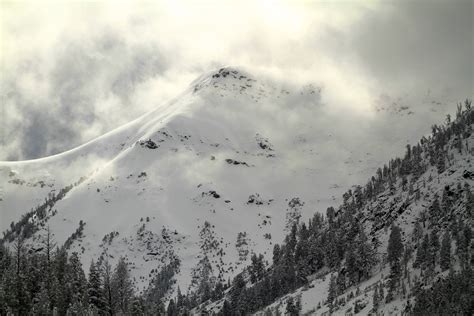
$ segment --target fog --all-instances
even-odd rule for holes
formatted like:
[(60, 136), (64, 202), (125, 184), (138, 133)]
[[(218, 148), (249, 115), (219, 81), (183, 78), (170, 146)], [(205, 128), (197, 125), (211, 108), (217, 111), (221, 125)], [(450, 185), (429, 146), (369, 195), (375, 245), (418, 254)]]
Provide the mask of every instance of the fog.
[[(255, 78), (260, 75), (296, 85), (312, 82), (323, 86), (323, 101), (360, 118), (360, 114), (374, 113), (374, 103), (383, 95), (395, 98), (408, 95), (458, 101), (473, 95), (473, 1), (402, 1), (398, 2), (358, 1), (202, 1), (112, 2), (4, 2), (0, 4), (1, 67), (0, 160), (21, 160), (43, 157), (70, 149), (125, 123), (178, 94), (196, 77), (209, 70), (226, 65), (246, 68)], [(420, 106), (413, 96), (411, 108)], [(440, 109), (450, 113), (450, 108)]]

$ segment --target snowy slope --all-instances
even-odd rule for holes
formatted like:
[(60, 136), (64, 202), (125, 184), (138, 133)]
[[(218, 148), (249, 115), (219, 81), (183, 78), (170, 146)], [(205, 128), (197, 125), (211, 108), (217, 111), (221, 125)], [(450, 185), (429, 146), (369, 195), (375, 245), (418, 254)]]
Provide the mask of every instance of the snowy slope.
[[(106, 253), (113, 261), (122, 256), (128, 256), (138, 289), (144, 287), (149, 273), (175, 257), (182, 259), (178, 283), (183, 290), (188, 288), (199, 271), (199, 261), (207, 256), (213, 267), (214, 274), (225, 280), (234, 275), (248, 262), (251, 252), (261, 252), (270, 257), (274, 242), (281, 242), (288, 226), (300, 217), (306, 218), (316, 211), (324, 211), (327, 206), (339, 204), (339, 196), (353, 184), (365, 182), (378, 166), (399, 151), (407, 141), (429, 129), (430, 120), (418, 121), (423, 116), (441, 117), (445, 114), (429, 110), (402, 116), (398, 112), (382, 111), (361, 114), (333, 108), (325, 102), (324, 91), (313, 85), (297, 87), (263, 78), (256, 78), (244, 71), (231, 68), (226, 68), (203, 75), (178, 97), (122, 127), (77, 148), (55, 156), (24, 162), (0, 162), (0, 229), (4, 231), (23, 214), (42, 203), (51, 192), (57, 193), (66, 186), (76, 183), (49, 211), (42, 229), (31, 238), (32, 243), (38, 242), (44, 234), (44, 227), (50, 227), (57, 243), (64, 243), (79, 226), (80, 221), (84, 222), (82, 237), (72, 241), (71, 250), (82, 254), (82, 262), (87, 267), (92, 259)], [(389, 127), (397, 137), (390, 139), (384, 136)]]
[[(439, 174), (436, 167), (431, 166), (418, 178), (412, 184), (412, 189), (404, 189), (400, 179), (392, 189), (388, 188), (364, 206), (362, 212), (363, 216), (361, 221), (367, 234), (376, 238), (380, 243), (377, 251), (381, 259), (370, 278), (354, 286), (350, 286), (337, 296), (337, 300), (345, 301), (334, 310), (333, 315), (345, 315), (354, 313), (362, 315), (374, 314), (373, 309), (373, 299), (375, 286), (384, 283), (387, 287), (390, 271), (388, 265), (384, 258), (387, 254), (387, 248), (391, 223), (401, 228), (402, 240), (405, 245), (415, 251), (420, 241), (416, 239), (414, 231), (414, 223), (425, 218), (429, 224), (429, 210), (435, 200), (447, 196), (453, 203), (450, 211), (443, 210), (443, 221), (438, 221), (439, 227), (432, 228), (428, 223), (423, 233), (428, 234), (435, 229), (439, 236), (449, 231), (454, 218), (462, 219), (464, 224), (472, 227), (473, 219), (466, 203), (466, 185), (471, 188), (474, 184), (473, 172), (474, 166), (474, 135), (469, 133), (462, 151), (458, 151), (455, 142), (452, 138), (446, 146), (449, 159), (448, 165), (445, 171)], [(327, 301), (330, 275), (337, 275), (336, 271), (322, 270), (312, 277), (309, 283), (293, 292), (280, 298), (270, 305), (255, 314), (260, 315), (284, 315), (288, 298), (300, 299), (303, 315), (330, 315), (329, 308)], [(433, 286), (441, 279), (449, 275), (450, 271), (442, 271), (439, 265), (434, 267), (432, 281), (427, 281), (422, 276), (420, 268), (414, 268), (415, 254), (413, 253), (407, 263), (407, 276), (402, 280), (406, 292), (389, 303), (381, 302), (376, 315), (399, 315), (403, 313), (408, 305), (413, 307), (414, 301), (414, 292), (416, 288), (416, 280), (422, 280), (421, 284), (426, 288)], [(219, 311), (222, 305), (222, 300), (200, 308), (212, 311)], [(452, 258), (452, 271), (460, 271), (459, 259)], [(456, 244), (452, 239), (451, 244), (451, 253), (453, 257), (457, 253)], [(355, 313), (355, 304), (361, 308)]]

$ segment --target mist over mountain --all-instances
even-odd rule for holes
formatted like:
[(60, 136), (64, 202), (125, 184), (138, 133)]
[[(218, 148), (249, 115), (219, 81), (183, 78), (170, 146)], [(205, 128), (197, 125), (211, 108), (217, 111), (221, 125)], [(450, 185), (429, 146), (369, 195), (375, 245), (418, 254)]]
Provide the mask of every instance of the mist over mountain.
[(474, 175), (472, 1), (348, 2), (226, 1), (180, 2), (58, 2), (1, 2), (0, 85), (0, 315), (356, 315), (474, 315), (473, 233)]
[(140, 116), (181, 92), (192, 79), (211, 69), (234, 65), (248, 69), (256, 76), (267, 75), (278, 81), (299, 85), (313, 83), (323, 88), (322, 101), (335, 107), (356, 111), (374, 112), (377, 100), (386, 95), (395, 100), (401, 98), (421, 112), (427, 110), (423, 103), (425, 99), (444, 104), (437, 109), (442, 116), (448, 114), (447, 104), (457, 103), (459, 97), (472, 96), (473, 88), (472, 1), (422, 1), (403, 1), (396, 4), (383, 1), (334, 3), (323, 2), (297, 3), (283, 1), (193, 2), (174, 3), (162, 1), (154, 5), (150, 3), (109, 2), (51, 3), (18, 2), (2, 4), (1, 34), (2, 40), (0, 89), (2, 96), (0, 124), (0, 160), (24, 160), (44, 157), (74, 148)]

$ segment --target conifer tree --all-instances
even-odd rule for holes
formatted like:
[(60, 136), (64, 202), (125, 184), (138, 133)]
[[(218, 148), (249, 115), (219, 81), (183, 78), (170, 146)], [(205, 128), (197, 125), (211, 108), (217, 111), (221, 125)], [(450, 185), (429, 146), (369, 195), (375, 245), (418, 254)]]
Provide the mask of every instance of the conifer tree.
[(337, 299), (337, 290), (336, 277), (333, 275), (331, 275), (329, 285), (327, 301), (328, 304), (331, 312), (334, 310), (335, 302), (336, 297)]
[(399, 280), (401, 276), (401, 258), (403, 251), (403, 245), (401, 235), (401, 231), (399, 227), (393, 224), (389, 238), (387, 252), (387, 259), (390, 266), (390, 276), (389, 291), (387, 297), (387, 301), (392, 300), (399, 284)]
[(264, 258), (262, 254), (261, 253), (258, 257), (254, 252), (251, 257), (251, 266), (250, 264), (248, 271), (249, 269), (250, 279), (252, 283), (254, 283), (258, 281), (262, 278), (265, 271)]
[(380, 283), (379, 286), (379, 301), (381, 305), (385, 300), (385, 294), (384, 287), (384, 283)]
[(171, 299), (168, 305), (167, 310), (167, 316), (176, 316), (178, 315), (177, 310), (175, 303), (173, 299)]
[(377, 313), (376, 312), (378, 309), (380, 304), (379, 297), (379, 288), (377, 284), (376, 283), (373, 295), (373, 312)]
[(276, 265), (279, 263), (280, 255), (280, 248), (279, 244), (275, 244), (273, 250), (273, 264)]
[(446, 231), (443, 237), (442, 242), (440, 253), (440, 264), (442, 271), (444, 271), (448, 270), (451, 266), (451, 240), (450, 235), (448, 231)]
[(102, 271), (103, 288), (104, 305), (104, 309), (108, 315), (112, 315), (115, 313), (115, 309), (114, 304), (115, 300), (112, 282), (112, 276), (113, 274), (111, 266), (107, 259), (107, 257), (103, 263), (101, 271)]
[(297, 315), (301, 315), (300, 314), (302, 310), (301, 294), (297, 296), (295, 302), (295, 307), (297, 314)]
[(469, 267), (471, 241), (472, 239), (472, 231), (469, 225), (460, 225), (460, 230), (457, 235), (457, 241), (456, 239), (457, 248), (457, 252), (460, 260), (461, 266), (464, 270), (465, 269)]
[(245, 288), (246, 284), (246, 283), (242, 275), (243, 274), (238, 274), (234, 279), (232, 285), (232, 287), (230, 293), (230, 302), (232, 309), (232, 310), (236, 311), (238, 309), (239, 301)]
[(419, 221), (420, 220), (417, 220), (414, 227), (412, 235), (412, 238), (413, 242), (418, 243), (418, 242), (423, 236), (423, 229)]
[(117, 307), (118, 311), (124, 314), (128, 313), (133, 295), (133, 287), (132, 283), (128, 269), (128, 265), (124, 257), (121, 257), (118, 262), (113, 275), (112, 280), (112, 289), (114, 294), (115, 300), (115, 306)]
[(294, 298), (291, 296), (287, 299), (286, 304), (286, 309), (285, 314), (288, 315), (293, 316), (297, 316), (298, 314), (294, 301)]
[(45, 282), (42, 282), (40, 291), (37, 295), (36, 299), (34, 300), (36, 301), (32, 309), (33, 314), (36, 315), (49, 315), (51, 312), (51, 304)]
[(230, 304), (225, 298), (224, 301), (222, 309), (219, 315), (225, 316), (226, 315), (232, 315), (232, 309)]
[(132, 316), (138, 316), (145, 315), (145, 312), (144, 303), (141, 297), (139, 296), (134, 296), (131, 303), (130, 314)]
[(418, 243), (417, 251), (416, 254), (416, 258), (413, 264), (414, 269), (415, 268), (420, 268), (424, 269), (424, 264), (427, 259), (427, 254), (429, 245), (428, 234), (427, 236), (426, 234), (421, 243)]
[(436, 267), (437, 260), (436, 260), (438, 256), (437, 256), (440, 246), (438, 235), (436, 230), (434, 229), (431, 231), (429, 243), (430, 241), (429, 250), (428, 254), (429, 252), (428, 266), (432, 268)]
[(391, 233), (389, 237), (387, 252), (387, 260), (390, 265), (396, 265), (400, 260), (402, 255), (403, 249), (403, 245), (401, 235), (401, 231), (399, 227), (395, 225), (393, 225), (391, 229)]
[(341, 272), (337, 274), (336, 281), (336, 292), (337, 292), (339, 296), (339, 294), (345, 291), (346, 287), (346, 277), (344, 273)]
[(439, 154), (436, 167), (437, 167), (438, 174), (442, 174), (445, 170), (445, 160), (444, 153), (441, 151), (440, 150)]
[(70, 255), (69, 262), (67, 272), (68, 291), (70, 291), (70, 296), (73, 301), (77, 302), (78, 305), (80, 305), (86, 301), (87, 283), (86, 279), (78, 254), (75, 252)]
[(99, 310), (103, 310), (104, 306), (104, 299), (103, 295), (102, 282), (100, 270), (100, 265), (95, 263), (92, 259), (89, 271), (88, 280), (88, 286), (87, 291), (89, 304), (93, 306)]
[(46, 230), (46, 236), (44, 237), (43, 244), (45, 256), (45, 285), (48, 295), (51, 300), (54, 294), (52, 287), (54, 280), (53, 262), (52, 258), (53, 254), (53, 251), (56, 246), (56, 242), (55, 242), (51, 231), (49, 225)]
[(358, 236), (356, 240), (356, 263), (358, 267), (358, 271), (357, 282), (360, 282), (361, 280), (369, 278), (371, 272), (373, 268), (377, 263), (376, 250), (369, 242), (367, 237), (363, 229), (364, 228), (360, 228)]

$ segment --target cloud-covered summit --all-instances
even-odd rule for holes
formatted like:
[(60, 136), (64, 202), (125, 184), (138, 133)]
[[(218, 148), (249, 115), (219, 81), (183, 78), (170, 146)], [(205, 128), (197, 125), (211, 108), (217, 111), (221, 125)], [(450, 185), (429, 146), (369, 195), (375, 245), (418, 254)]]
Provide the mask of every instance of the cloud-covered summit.
[[(0, 87), (2, 98), (0, 124), (0, 160), (20, 160), (46, 156), (72, 148), (138, 116), (179, 93), (195, 78), (210, 69), (228, 65), (242, 65), (256, 75), (263, 74), (298, 85), (318, 81), (324, 88), (323, 101), (340, 108), (349, 107), (369, 110), (382, 92), (395, 97), (411, 94), (425, 96), (428, 90), (433, 99), (440, 97), (456, 100), (472, 96), (473, 88), (473, 6), (472, 1), (454, 1), (355, 2), (221, 1), (187, 2), (161, 1), (156, 3), (100, 2), (69, 3), (47, 2), (2, 2)], [(448, 112), (452, 109), (439, 109)]]

